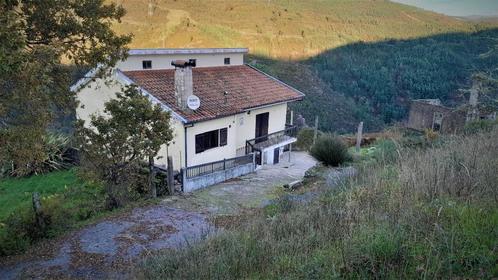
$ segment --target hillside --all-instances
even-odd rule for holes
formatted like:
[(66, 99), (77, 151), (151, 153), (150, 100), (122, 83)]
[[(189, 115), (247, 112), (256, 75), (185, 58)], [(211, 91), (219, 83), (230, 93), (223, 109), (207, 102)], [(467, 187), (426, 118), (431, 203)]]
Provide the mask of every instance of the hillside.
[(133, 32), (135, 36), (132, 47), (248, 47), (252, 53), (277, 58), (299, 58), (312, 56), (329, 49), (359, 41), (371, 42), (391, 38), (411, 38), (449, 32), (466, 31), (476, 31), (476, 26), (463, 21), (399, 4), (384, 1), (362, 0), (358, 1), (338, 0), (319, 0), (301, 1), (279, 0), (256, 0), (252, 1), (230, 0), (204, 1), (198, 0), (116, 0), (128, 11), (122, 23), (116, 26), (116, 30), (124, 33)]
[(442, 98), (446, 103), (454, 99), (457, 88), (468, 86), (470, 75), (475, 71), (490, 69), (489, 65), (497, 65), (496, 58), (486, 62), (479, 61), (478, 55), (486, 52), (496, 44), (497, 32), (478, 33), (498, 24), (467, 21), (388, 1), (360, 0), (356, 1), (326, 0), (292, 1), (288, 0), (218, 1), (184, 0), (115, 0), (118, 4), (122, 4), (128, 12), (121, 23), (114, 27), (120, 33), (132, 32), (135, 36), (130, 47), (249, 47), (251, 55), (248, 61), (308, 94), (307, 100), (293, 107), (310, 121), (319, 114), (322, 129), (340, 132), (351, 131), (361, 119), (367, 122), (367, 130), (378, 130), (388, 123), (401, 120), (406, 115), (408, 99), (421, 97)]

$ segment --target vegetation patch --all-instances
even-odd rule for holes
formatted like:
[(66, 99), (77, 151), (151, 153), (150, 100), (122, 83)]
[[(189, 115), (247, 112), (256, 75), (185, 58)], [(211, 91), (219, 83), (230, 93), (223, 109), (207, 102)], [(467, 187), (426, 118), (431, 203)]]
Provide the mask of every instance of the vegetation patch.
[[(350, 179), (339, 189), (322, 192), (318, 200), (305, 205), (282, 200), (271, 206), (241, 225), (185, 249), (170, 251), (146, 259), (136, 270), (137, 276), (149, 279), (194, 279), (200, 277), (222, 279), (318, 279), (341, 278), (353, 279), (364, 278), (492, 278), (498, 276), (496, 252), (498, 245), (498, 198), (496, 187), (498, 180), (496, 176), (498, 151), (494, 138), (498, 137), (498, 130), (471, 135), (445, 138), (440, 144), (415, 148), (398, 145), (388, 142), (381, 143), (375, 148), (388, 154), (396, 151), (397, 156), (367, 155), (368, 159), (355, 163), (359, 175)], [(464, 181), (466, 171), (463, 166), (459, 173), (451, 171), (462, 165), (467, 166), (471, 176)], [(472, 166), (473, 156), (479, 158), (479, 165)], [(441, 179), (436, 188), (430, 182)], [(487, 149), (489, 156), (480, 153), (481, 149)], [(400, 139), (395, 139), (395, 143), (401, 143)], [(449, 183), (444, 184), (442, 178)]]
[(353, 159), (349, 153), (347, 145), (339, 138), (333, 135), (328, 134), (322, 136), (316, 140), (316, 143), (312, 146), (310, 150), (310, 154), (316, 159), (324, 164), (328, 166), (338, 166)]
[[(24, 178), (11, 178), (0, 181), (0, 222), (0, 255), (6, 255), (20, 252), (39, 239), (58, 235), (99, 215), (103, 210), (103, 203), (105, 196), (101, 185), (86, 183), (78, 178), (75, 169), (53, 172), (52, 173)], [(39, 192), (41, 196), (41, 205), (48, 227), (43, 231), (37, 228), (35, 221), (35, 216), (32, 206), (32, 192)]]

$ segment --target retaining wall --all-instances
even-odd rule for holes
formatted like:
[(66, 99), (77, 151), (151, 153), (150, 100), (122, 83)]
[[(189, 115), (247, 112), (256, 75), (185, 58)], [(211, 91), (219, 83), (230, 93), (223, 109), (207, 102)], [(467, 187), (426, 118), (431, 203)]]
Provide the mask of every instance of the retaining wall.
[(244, 165), (240, 165), (229, 169), (218, 171), (213, 173), (190, 178), (185, 178), (185, 172), (183, 172), (183, 192), (191, 192), (195, 190), (203, 188), (234, 178), (250, 173), (255, 171), (255, 163), (249, 163)]

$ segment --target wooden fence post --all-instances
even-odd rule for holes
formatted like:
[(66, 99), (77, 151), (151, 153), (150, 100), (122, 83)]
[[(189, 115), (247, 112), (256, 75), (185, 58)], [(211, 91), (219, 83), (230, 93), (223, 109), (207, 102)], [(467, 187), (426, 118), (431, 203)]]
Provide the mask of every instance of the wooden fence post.
[(362, 139), (363, 122), (360, 122), (358, 127), (356, 141), (356, 152), (359, 153), (360, 151)]
[[(171, 156), (168, 156), (167, 159), (167, 173), (168, 191), (170, 195), (173, 195), (174, 193), (174, 184), (173, 165), (173, 161)], [(183, 181), (182, 183), (184, 183)], [(185, 176), (184, 177), (185, 179)]]
[(40, 232), (44, 232), (46, 227), (45, 220), (41, 204), (39, 192), (34, 192), (32, 195), (32, 200), (33, 208), (35, 215), (35, 219), (37, 227), (40, 231)]
[(151, 198), (157, 198), (157, 190), (155, 182), (155, 179), (156, 171), (154, 167), (154, 160), (153, 156), (149, 156), (149, 186), (150, 194)]

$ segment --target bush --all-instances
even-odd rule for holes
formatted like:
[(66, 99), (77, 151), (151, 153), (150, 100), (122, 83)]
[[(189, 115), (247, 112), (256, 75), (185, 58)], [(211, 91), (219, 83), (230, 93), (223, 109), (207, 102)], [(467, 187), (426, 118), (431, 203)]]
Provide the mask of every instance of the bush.
[[(0, 131), (0, 177), (6, 176), (21, 177), (51, 172), (51, 171), (64, 169), (70, 166), (66, 157), (66, 151), (68, 150), (69, 138), (60, 134), (48, 133), (42, 132), (39, 136), (38, 134), (32, 135), (20, 128)], [(23, 141), (18, 141), (15, 139), (23, 139)]]
[(478, 121), (473, 121), (466, 124), (464, 128), (464, 133), (468, 135), (473, 134), (475, 134), (481, 132), (490, 132), (498, 123), (497, 121), (489, 120), (476, 120)]
[[(312, 128), (307, 127), (303, 128), (298, 132), (296, 145), (298, 149), (306, 151), (310, 150), (313, 144), (314, 130), (313, 128)], [(318, 135), (319, 136), (323, 135), (322, 134), (319, 130)]]
[(324, 164), (330, 166), (337, 166), (348, 161), (352, 160), (352, 156), (349, 154), (347, 146), (341, 139), (332, 135), (328, 134), (322, 136), (318, 138), (315, 144), (311, 148), (310, 152), (313, 157)]

